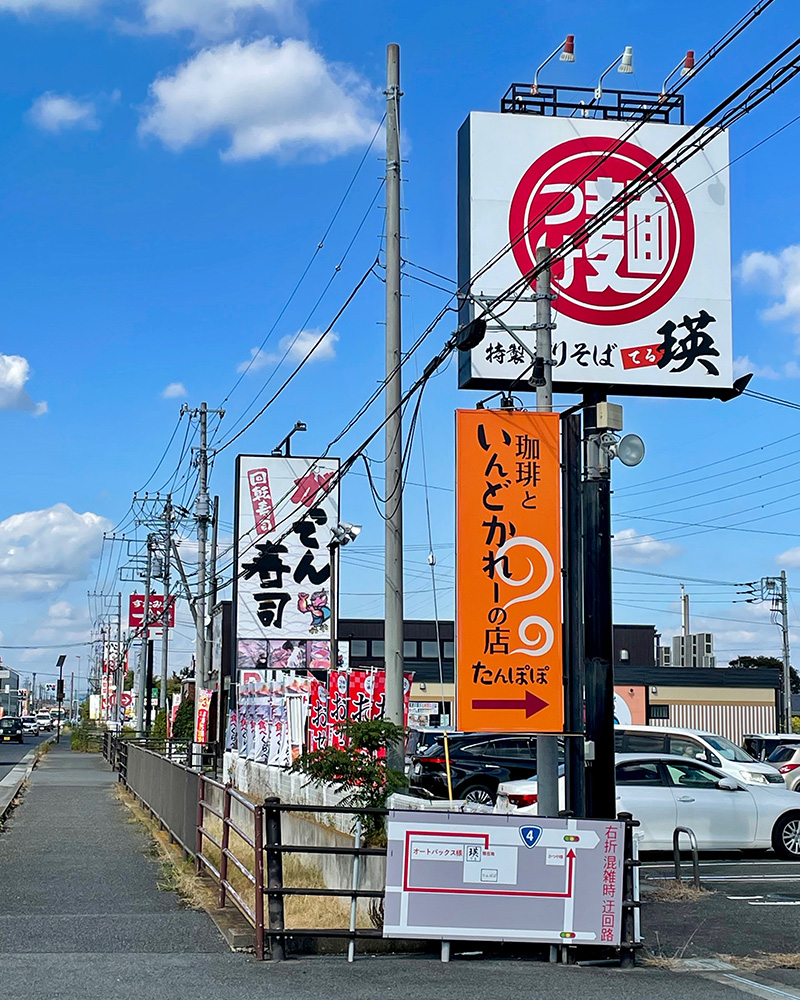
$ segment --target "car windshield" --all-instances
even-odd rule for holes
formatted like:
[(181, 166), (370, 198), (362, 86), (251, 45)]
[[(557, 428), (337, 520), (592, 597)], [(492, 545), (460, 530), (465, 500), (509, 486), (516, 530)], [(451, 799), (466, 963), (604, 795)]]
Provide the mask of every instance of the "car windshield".
[(15, 728), (17, 724), (17, 720), (13, 718), (4, 718), (0, 720), (0, 729), (6, 729)]
[(732, 761), (745, 763), (754, 762), (754, 758), (727, 738), (716, 735), (704, 735), (702, 738), (716, 750), (725, 758)]
[(23, 716), (23, 721), (27, 723), (35, 723), (36, 721), (35, 717), (33, 716), (25, 716), (24, 718)]

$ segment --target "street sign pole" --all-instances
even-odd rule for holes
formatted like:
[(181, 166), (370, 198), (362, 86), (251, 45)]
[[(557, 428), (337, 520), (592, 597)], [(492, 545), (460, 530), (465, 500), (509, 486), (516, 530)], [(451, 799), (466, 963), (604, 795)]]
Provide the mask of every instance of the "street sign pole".
[(60, 744), (61, 714), (64, 698), (63, 667), (67, 656), (63, 654), (58, 657), (57, 664), (59, 671), (59, 678), (57, 684), (56, 696), (57, 708), (57, 733), (56, 742)]

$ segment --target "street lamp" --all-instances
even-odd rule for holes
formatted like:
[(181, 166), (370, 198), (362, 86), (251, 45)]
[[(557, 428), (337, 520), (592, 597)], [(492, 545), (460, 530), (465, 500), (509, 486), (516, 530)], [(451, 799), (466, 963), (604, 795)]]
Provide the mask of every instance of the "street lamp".
[(568, 34), (563, 43), (556, 47), (553, 51), (536, 70), (533, 84), (531, 88), (531, 93), (535, 95), (539, 93), (538, 82), (539, 74), (544, 67), (560, 52), (560, 61), (565, 62), (575, 62), (574, 47), (574, 35)]
[(693, 72), (695, 67), (695, 59), (694, 50), (687, 50), (685, 57), (677, 64), (664, 80), (661, 92), (661, 99), (665, 98), (668, 82), (680, 68), (680, 76), (685, 77)]
[(339, 522), (335, 527), (331, 529), (332, 537), (328, 545), (330, 556), (330, 652), (329, 665), (332, 670), (338, 669), (338, 620), (339, 610), (338, 587), (339, 553), (341, 548), (357, 538), (362, 529), (360, 525), (354, 525), (347, 522)]
[(601, 75), (594, 93), (595, 100), (599, 101), (602, 96), (602, 83), (605, 76), (618, 65), (618, 72), (628, 74), (633, 73), (633, 46), (626, 46), (622, 54), (613, 61)]

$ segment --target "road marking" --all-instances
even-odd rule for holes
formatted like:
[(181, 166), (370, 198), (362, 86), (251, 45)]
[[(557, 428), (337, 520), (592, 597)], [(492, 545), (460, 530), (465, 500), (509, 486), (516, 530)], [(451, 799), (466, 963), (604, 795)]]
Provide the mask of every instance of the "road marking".
[(790, 1000), (800, 1000), (798, 994), (785, 991), (759, 983), (731, 973), (723, 973), (724, 978), (733, 980), (735, 984), (749, 992), (764, 993), (774, 996), (780, 996), (790, 998)]

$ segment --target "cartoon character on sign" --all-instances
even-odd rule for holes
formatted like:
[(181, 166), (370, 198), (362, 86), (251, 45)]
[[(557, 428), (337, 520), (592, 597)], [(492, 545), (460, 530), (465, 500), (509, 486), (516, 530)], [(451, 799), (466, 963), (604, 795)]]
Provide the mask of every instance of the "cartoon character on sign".
[(638, 145), (600, 136), (576, 138), (558, 145), (538, 157), (521, 178), (512, 200), (509, 218), (509, 231), (518, 268), (525, 276), (534, 270), (536, 249), (543, 246), (554, 248), (564, 245), (634, 183), (646, 170), (659, 180), (656, 185), (635, 195), (588, 236), (577, 235), (569, 255), (554, 266), (552, 276), (557, 310), (572, 319), (595, 325), (621, 325), (648, 317), (674, 298), (687, 276), (694, 255), (695, 239), (694, 221), (688, 200), (677, 178), (661, 169), (656, 158)]
[(314, 633), (327, 630), (327, 623), (331, 614), (328, 604), (328, 595), (326, 591), (321, 590), (311, 594), (303, 593), (298, 594), (297, 608), (302, 613), (311, 615), (312, 622), (309, 632)]

